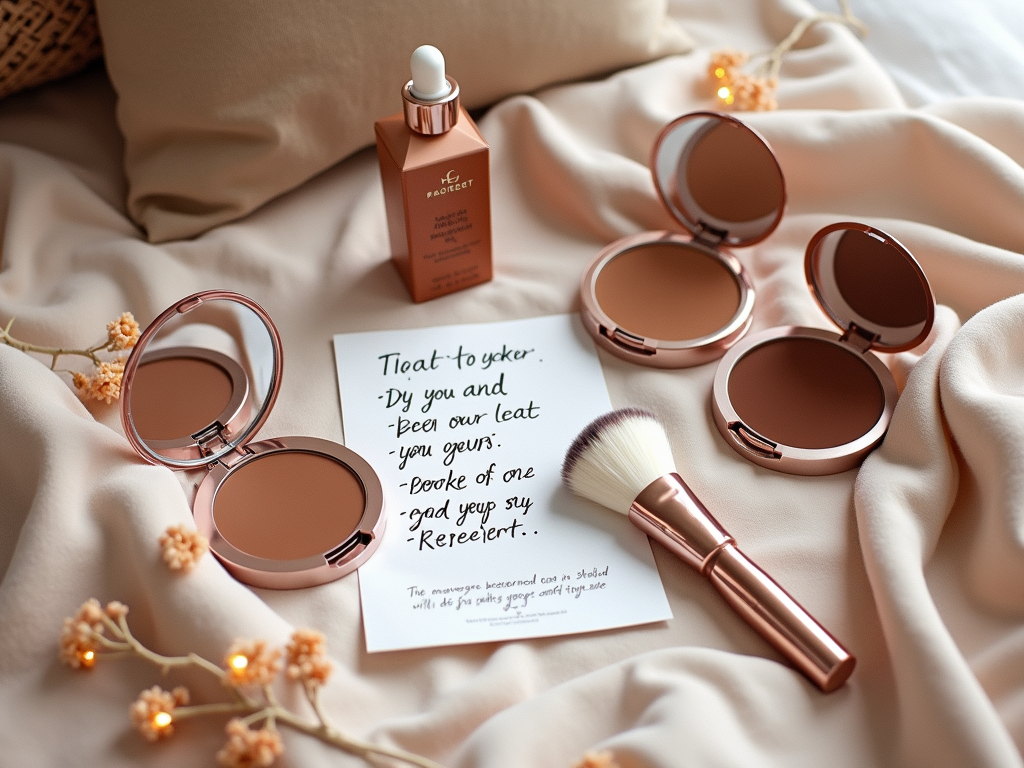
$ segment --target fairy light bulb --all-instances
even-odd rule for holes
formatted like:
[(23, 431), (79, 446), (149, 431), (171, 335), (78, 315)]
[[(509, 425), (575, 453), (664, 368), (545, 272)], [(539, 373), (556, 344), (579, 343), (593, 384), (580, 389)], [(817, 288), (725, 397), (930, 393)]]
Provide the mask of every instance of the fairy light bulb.
[(82, 657), (83, 661), (90, 662), (94, 661), (95, 657), (95, 652), (91, 650), (83, 652)]
[(229, 663), (233, 670), (237, 671), (241, 671), (247, 668), (249, 661), (247, 657), (243, 654), (236, 654), (229, 659)]
[(157, 728), (166, 728), (172, 721), (172, 717), (170, 713), (162, 711), (159, 711), (153, 715), (152, 720), (153, 725)]
[(719, 88), (717, 92), (718, 97), (726, 104), (733, 104), (734, 98), (731, 89), (726, 86), (722, 86), (724, 87)]
[(720, 79), (724, 77), (726, 73), (725, 69), (722, 67), (717, 67), (715, 70), (715, 76)]

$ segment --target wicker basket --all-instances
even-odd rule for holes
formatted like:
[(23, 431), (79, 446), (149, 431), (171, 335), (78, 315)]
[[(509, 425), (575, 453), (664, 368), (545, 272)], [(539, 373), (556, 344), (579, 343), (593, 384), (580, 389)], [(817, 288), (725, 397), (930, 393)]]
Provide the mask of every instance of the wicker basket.
[(0, 0), (0, 98), (32, 86), (71, 74), (103, 54), (95, 12), (91, 0)]

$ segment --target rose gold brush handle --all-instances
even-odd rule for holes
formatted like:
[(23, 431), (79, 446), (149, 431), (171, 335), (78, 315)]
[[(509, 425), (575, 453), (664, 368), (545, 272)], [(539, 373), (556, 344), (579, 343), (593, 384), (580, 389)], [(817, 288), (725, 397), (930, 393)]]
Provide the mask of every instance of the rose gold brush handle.
[(853, 671), (855, 659), (783, 589), (737, 548), (733, 539), (694, 495), (678, 475), (674, 473), (655, 480), (637, 496), (628, 513), (631, 521), (709, 579), (735, 611), (825, 693), (830, 692), (841, 686)]
[(715, 587), (736, 611), (770, 643), (824, 692), (828, 693), (840, 687), (853, 671), (856, 661), (828, 632), (767, 574), (751, 561), (734, 545), (730, 544), (722, 548), (708, 577)]

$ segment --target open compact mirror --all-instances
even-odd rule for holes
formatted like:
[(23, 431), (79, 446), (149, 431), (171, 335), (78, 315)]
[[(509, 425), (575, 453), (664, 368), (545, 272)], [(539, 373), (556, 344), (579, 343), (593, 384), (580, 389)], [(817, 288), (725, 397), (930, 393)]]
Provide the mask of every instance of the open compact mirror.
[(587, 267), (581, 281), (581, 312), (585, 326), (601, 347), (624, 359), (654, 367), (677, 368), (701, 364), (722, 356), (749, 329), (755, 294), (747, 271), (726, 248), (748, 246), (763, 240), (774, 230), (784, 213), (785, 181), (771, 148), (759, 134), (731, 116), (701, 111), (677, 119), (663, 129), (652, 151), (651, 170), (662, 204), (692, 236), (663, 231), (643, 233), (616, 241), (602, 250)]
[(203, 469), (205, 473), (192, 507), (198, 530), (209, 539), (211, 550), (238, 580), (254, 586), (282, 589), (306, 587), (334, 580), (356, 569), (376, 549), (385, 526), (383, 487), (371, 466), (356, 453), (332, 441), (307, 437), (283, 437), (252, 441), (268, 417), (280, 387), (283, 366), (281, 338), (269, 315), (255, 302), (237, 293), (209, 290), (184, 299), (158, 316), (142, 335), (126, 363), (122, 384), (121, 417), (126, 436), (144, 460), (176, 469)]
[(750, 336), (733, 347), (721, 361), (714, 380), (713, 407), (716, 424), (726, 441), (745, 458), (766, 467), (794, 474), (811, 475), (833, 474), (855, 467), (884, 438), (899, 393), (889, 368), (871, 351), (898, 352), (913, 348), (926, 339), (934, 320), (935, 300), (924, 272), (908, 250), (888, 234), (864, 224), (838, 223), (822, 229), (812, 238), (805, 255), (805, 271), (809, 287), (821, 308), (842, 333), (795, 326), (776, 327)]

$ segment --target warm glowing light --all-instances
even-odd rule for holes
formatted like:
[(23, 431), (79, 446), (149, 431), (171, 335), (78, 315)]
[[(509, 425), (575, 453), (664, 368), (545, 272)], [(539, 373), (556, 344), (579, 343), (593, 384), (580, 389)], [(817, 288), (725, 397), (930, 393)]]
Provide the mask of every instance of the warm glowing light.
[(172, 721), (172, 715), (166, 712), (161, 711), (154, 714), (152, 718), (153, 725), (157, 728), (166, 728)]
[(724, 86), (717, 90), (718, 97), (726, 104), (732, 104), (734, 101), (734, 97), (730, 88)]
[(717, 67), (714, 72), (716, 77), (720, 79), (725, 76), (725, 69), (721, 67)]
[(83, 660), (88, 661), (93, 661), (95, 657), (95, 652), (91, 650), (83, 652)]
[(229, 663), (232, 668), (239, 671), (243, 670), (248, 666), (249, 660), (244, 654), (236, 654), (229, 659)]

